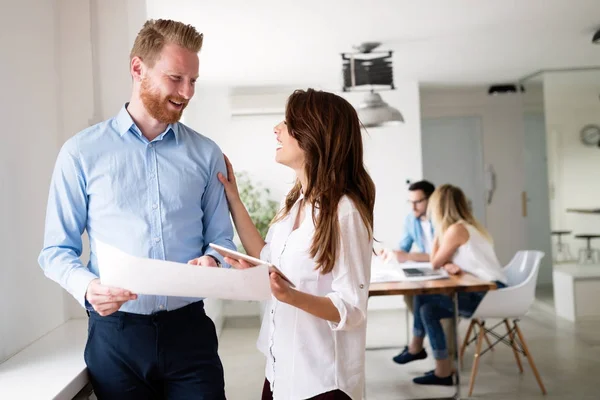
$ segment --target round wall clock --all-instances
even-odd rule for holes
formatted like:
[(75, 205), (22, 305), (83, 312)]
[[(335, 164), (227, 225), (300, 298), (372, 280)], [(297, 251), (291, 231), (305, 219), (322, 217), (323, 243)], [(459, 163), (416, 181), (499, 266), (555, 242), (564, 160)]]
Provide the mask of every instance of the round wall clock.
[(590, 124), (583, 127), (580, 132), (581, 141), (586, 145), (591, 146), (600, 146), (600, 126), (592, 124)]

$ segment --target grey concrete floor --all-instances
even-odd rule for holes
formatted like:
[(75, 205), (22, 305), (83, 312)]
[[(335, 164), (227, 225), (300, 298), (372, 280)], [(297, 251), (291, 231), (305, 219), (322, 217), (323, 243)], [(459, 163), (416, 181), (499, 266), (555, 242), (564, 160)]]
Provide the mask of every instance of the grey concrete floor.
[[(520, 325), (548, 392), (548, 396), (543, 396), (527, 362), (523, 360), (524, 374), (519, 374), (512, 351), (507, 346), (498, 346), (494, 352), (488, 352), (482, 357), (472, 398), (503, 399), (600, 399), (600, 321), (587, 321), (574, 324), (556, 317), (541, 303), (534, 307)], [(412, 383), (412, 378), (434, 367), (432, 358), (400, 366), (391, 360), (406, 342), (406, 335), (404, 310), (369, 311), (367, 347), (391, 346), (396, 348), (381, 350), (368, 350), (366, 358), (367, 399), (374, 400), (430, 398), (454, 394), (454, 388), (434, 387), (422, 387)], [(240, 317), (227, 320), (220, 340), (220, 354), (225, 368), (226, 390), (228, 400), (259, 400), (264, 378), (264, 357), (256, 348), (255, 343), (258, 336), (259, 317)], [(462, 396), (466, 399), (474, 350), (472, 346), (466, 352), (461, 382)], [(463, 335), (466, 331), (467, 323), (463, 321), (459, 329)]]

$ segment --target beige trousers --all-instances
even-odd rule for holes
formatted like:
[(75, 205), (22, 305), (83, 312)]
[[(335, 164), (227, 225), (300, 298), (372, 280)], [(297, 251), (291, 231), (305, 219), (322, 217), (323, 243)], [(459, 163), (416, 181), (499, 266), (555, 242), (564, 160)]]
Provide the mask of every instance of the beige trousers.
[[(441, 323), (446, 339), (448, 353), (452, 358), (455, 353), (455, 343), (454, 336), (455, 338), (454, 320), (452, 317), (447, 319), (442, 319)], [(405, 294), (404, 299), (408, 309), (414, 315), (413, 307), (414, 296), (406, 295)], [(412, 325), (408, 331), (412, 333)]]

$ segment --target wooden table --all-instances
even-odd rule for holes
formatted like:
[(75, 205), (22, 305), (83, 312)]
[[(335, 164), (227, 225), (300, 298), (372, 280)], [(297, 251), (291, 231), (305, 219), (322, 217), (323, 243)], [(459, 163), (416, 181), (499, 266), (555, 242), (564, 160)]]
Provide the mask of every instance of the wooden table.
[(497, 285), (492, 282), (481, 280), (470, 274), (463, 273), (457, 276), (451, 276), (446, 279), (442, 279), (422, 281), (409, 281), (378, 283), (371, 283), (369, 289), (369, 297), (395, 295), (445, 294), (452, 297), (454, 306), (455, 352), (456, 390), (454, 397), (445, 397), (437, 399), (460, 399), (460, 369), (458, 363), (458, 293), (463, 292), (475, 292), (495, 290)]

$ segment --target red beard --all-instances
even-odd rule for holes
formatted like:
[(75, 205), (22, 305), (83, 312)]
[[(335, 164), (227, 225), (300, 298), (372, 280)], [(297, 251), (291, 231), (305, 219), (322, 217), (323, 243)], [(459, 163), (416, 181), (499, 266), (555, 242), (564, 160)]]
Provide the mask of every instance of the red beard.
[[(170, 124), (178, 122), (181, 118), (182, 114), (188, 103), (185, 99), (174, 96), (161, 97), (157, 90), (152, 89), (147, 79), (143, 79), (141, 86), (140, 96), (144, 106), (148, 112), (153, 118), (162, 123)], [(178, 110), (171, 107), (170, 101), (182, 104), (182, 106)]]

